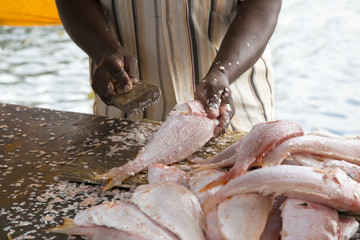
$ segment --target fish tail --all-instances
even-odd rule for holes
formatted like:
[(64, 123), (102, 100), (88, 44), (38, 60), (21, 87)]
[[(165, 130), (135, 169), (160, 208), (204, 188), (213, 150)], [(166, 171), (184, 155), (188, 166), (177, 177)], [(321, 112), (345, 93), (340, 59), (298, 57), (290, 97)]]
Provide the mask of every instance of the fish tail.
[(63, 221), (64, 221), (63, 225), (60, 226), (47, 229), (44, 231), (56, 233), (68, 234), (72, 234), (76, 235), (76, 233), (74, 233), (79, 226), (78, 226), (75, 224), (73, 219), (65, 217), (63, 217)]
[(123, 168), (121, 167), (117, 168), (115, 168), (103, 174), (98, 175), (93, 178), (93, 180), (107, 180), (111, 179), (120, 174), (123, 172)]
[(200, 193), (208, 190), (217, 186), (224, 185), (225, 185), (232, 179), (242, 175), (245, 173), (245, 170), (241, 168), (242, 169), (234, 169), (234, 168), (225, 173), (225, 174), (214, 180), (208, 184), (203, 188), (199, 191)]
[(102, 192), (104, 192), (110, 189), (118, 184), (119, 184), (123, 181), (114, 181), (114, 180), (112, 177), (102, 189)]
[(92, 179), (95, 180), (109, 180), (107, 184), (101, 191), (105, 191), (113, 187), (122, 183), (122, 181), (123, 181), (131, 176), (135, 176), (134, 175), (142, 170), (142, 168), (138, 168), (138, 166), (136, 165), (128, 163), (118, 168), (114, 168), (108, 172), (97, 176)]

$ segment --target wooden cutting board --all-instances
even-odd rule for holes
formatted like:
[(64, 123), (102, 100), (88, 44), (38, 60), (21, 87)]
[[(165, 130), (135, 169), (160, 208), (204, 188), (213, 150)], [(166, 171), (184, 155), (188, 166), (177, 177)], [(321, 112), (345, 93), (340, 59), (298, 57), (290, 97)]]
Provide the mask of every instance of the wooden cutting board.
[[(117, 167), (134, 158), (138, 152), (149, 140), (161, 123), (147, 120), (133, 121), (69, 112), (38, 108), (34, 108), (0, 103), (0, 239), (5, 239), (8, 232), (14, 238), (27, 232), (37, 237), (34, 239), (48, 239), (53, 236), (57, 239), (67, 239), (63, 236), (51, 234), (44, 232), (42, 226), (51, 227), (61, 222), (61, 215), (54, 213), (53, 225), (47, 223), (43, 220), (45, 208), (49, 206), (50, 200), (42, 199), (50, 187), (62, 180), (90, 183), (94, 184), (92, 177), (107, 171), (114, 167)], [(193, 156), (209, 157), (224, 149), (244, 134), (234, 132), (209, 143), (200, 151)], [(133, 177), (124, 182), (123, 187), (142, 184), (147, 182), (146, 171)], [(41, 225), (38, 230), (37, 225)]]

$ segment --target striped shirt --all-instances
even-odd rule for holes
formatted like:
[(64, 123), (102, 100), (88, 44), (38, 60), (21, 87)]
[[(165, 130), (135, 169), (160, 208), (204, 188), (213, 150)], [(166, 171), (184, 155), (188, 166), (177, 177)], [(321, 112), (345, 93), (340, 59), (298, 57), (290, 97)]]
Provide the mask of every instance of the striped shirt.
[[(147, 80), (159, 86), (162, 95), (159, 103), (154, 105), (138, 115), (126, 116), (132, 119), (146, 118), (160, 121), (165, 120), (167, 115), (176, 103), (187, 101), (194, 99), (194, 92), (198, 83), (207, 73), (216, 55), (225, 34), (240, 5), (239, 0), (119, 0), (101, 0), (105, 14), (112, 27), (112, 31), (122, 46), (139, 59), (138, 73), (139, 79)], [(253, 125), (259, 122), (273, 119), (273, 86), (272, 71), (270, 63), (270, 52), (269, 46), (255, 65), (231, 84), (231, 89), (236, 111), (231, 123), (234, 130), (249, 131)], [(95, 95), (94, 114), (124, 118), (124, 114), (116, 108), (104, 104), (99, 97)], [(96, 66), (91, 63), (91, 74)]]

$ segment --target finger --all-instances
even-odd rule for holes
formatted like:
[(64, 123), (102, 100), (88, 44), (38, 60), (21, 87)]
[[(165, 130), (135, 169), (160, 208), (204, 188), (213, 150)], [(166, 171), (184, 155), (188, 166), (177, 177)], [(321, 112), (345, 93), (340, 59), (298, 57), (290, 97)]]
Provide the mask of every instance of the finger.
[(131, 80), (127, 73), (124, 69), (124, 62), (118, 59), (110, 58), (108, 61), (107, 66), (108, 64), (109, 71), (113, 79), (118, 83), (114, 84), (117, 85), (126, 92), (130, 91), (132, 89), (133, 85)]
[(140, 82), (139, 81), (137, 77), (138, 60), (134, 57), (130, 56), (125, 58), (125, 64), (124, 69), (128, 75), (133, 84)]
[(231, 96), (230, 90), (227, 88), (225, 88), (224, 92), (222, 95), (221, 100), (222, 98), (220, 109), (220, 113), (218, 119), (219, 123), (214, 132), (214, 133), (216, 137), (224, 133), (228, 127), (233, 116), (234, 116), (235, 110), (233, 100)]
[(133, 83), (124, 69), (122, 67), (118, 69), (116, 73), (112, 74), (112, 78), (114, 78), (120, 86), (126, 92), (130, 91), (133, 87)]
[(104, 68), (99, 68), (95, 71), (93, 79), (92, 86), (92, 87), (97, 95), (101, 98), (102, 101), (108, 105), (112, 105), (111, 100), (111, 99), (115, 94), (113, 85), (110, 80), (111, 76), (105, 72)]
[(222, 92), (219, 90), (215, 90), (215, 88), (211, 88), (206, 92), (207, 98), (206, 107), (206, 111), (209, 117), (212, 118), (218, 118), (220, 112), (219, 111), (221, 102), (221, 98)]

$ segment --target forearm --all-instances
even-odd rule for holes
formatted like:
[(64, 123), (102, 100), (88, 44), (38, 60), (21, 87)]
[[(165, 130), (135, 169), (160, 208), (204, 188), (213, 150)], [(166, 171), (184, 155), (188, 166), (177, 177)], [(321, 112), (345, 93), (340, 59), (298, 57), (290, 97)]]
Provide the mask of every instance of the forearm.
[(221, 45), (217, 55), (209, 71), (209, 74), (224, 74), (231, 84), (232, 82), (247, 70), (254, 65), (261, 56), (267, 45), (274, 31), (276, 26), (281, 5), (281, 0), (249, 0), (243, 2), (228, 30)]
[(110, 31), (109, 27), (102, 10), (100, 3), (96, 0), (56, 0), (56, 2), (60, 18), (66, 31), (72, 40), (98, 64), (104, 55), (110, 53), (115, 52), (120, 46), (116, 39)]

